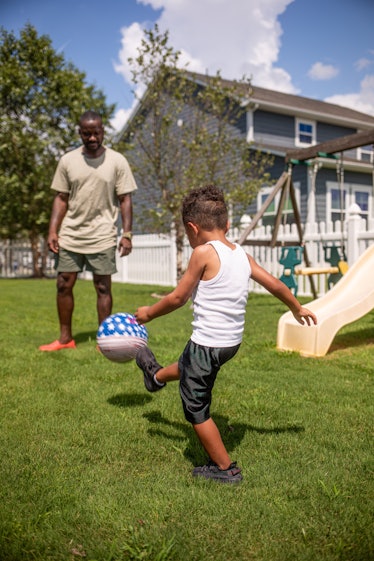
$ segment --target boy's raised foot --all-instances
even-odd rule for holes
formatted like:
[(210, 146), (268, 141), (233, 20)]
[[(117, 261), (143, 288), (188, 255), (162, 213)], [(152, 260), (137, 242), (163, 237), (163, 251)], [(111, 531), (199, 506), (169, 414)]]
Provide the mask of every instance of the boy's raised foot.
[(144, 384), (146, 388), (149, 392), (155, 392), (161, 390), (167, 383), (160, 383), (156, 381), (155, 376), (156, 374), (162, 367), (157, 361), (150, 348), (146, 346), (139, 349), (136, 356), (136, 362), (139, 368), (143, 371), (144, 377)]

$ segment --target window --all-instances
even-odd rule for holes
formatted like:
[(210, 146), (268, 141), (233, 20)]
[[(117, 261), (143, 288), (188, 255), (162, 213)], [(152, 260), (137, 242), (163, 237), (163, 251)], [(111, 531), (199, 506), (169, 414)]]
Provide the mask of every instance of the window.
[(374, 154), (373, 145), (366, 145), (368, 146), (363, 146), (358, 148), (358, 159), (364, 161), (373, 163), (374, 159)]
[(346, 206), (347, 190), (341, 190), (338, 188), (332, 188), (330, 194), (331, 192), (331, 216), (330, 220), (333, 222), (340, 220), (344, 221), (345, 219)]
[(311, 121), (307, 121), (299, 119), (296, 119), (296, 135), (295, 142), (296, 146), (308, 146), (316, 143), (315, 134), (315, 123)]
[[(281, 193), (279, 192), (268, 207), (262, 217), (262, 226), (274, 225), (276, 216), (278, 209)], [(287, 196), (284, 204), (281, 223), (284, 224), (291, 224), (295, 222), (294, 213), (290, 196)], [(272, 187), (266, 187), (261, 190), (257, 197), (257, 211), (261, 208), (269, 195), (272, 191)], [(299, 183), (295, 184), (294, 185), (297, 203), (299, 204)]]
[(327, 182), (327, 220), (334, 222), (338, 220), (346, 220), (347, 211), (352, 204), (355, 203), (361, 208), (361, 217), (366, 219), (373, 216), (373, 202), (371, 194), (371, 187), (365, 187), (361, 185), (345, 184), (343, 190), (340, 190), (338, 184), (333, 182)]
[(355, 191), (354, 193), (355, 203), (360, 207), (362, 212), (361, 216), (366, 215), (368, 214), (369, 208), (369, 193), (365, 191)]

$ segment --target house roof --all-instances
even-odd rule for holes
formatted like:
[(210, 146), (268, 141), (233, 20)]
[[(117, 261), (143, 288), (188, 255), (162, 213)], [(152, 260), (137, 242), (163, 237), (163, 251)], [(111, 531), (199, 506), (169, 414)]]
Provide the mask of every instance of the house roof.
[[(359, 131), (365, 131), (374, 128), (374, 116), (367, 114), (345, 107), (319, 100), (268, 89), (250, 84), (250, 89), (251, 95), (247, 102), (249, 108), (258, 109), (295, 116), (301, 118), (320, 121), (353, 128)], [(141, 99), (134, 109), (130, 117), (117, 137), (121, 138), (130, 125), (132, 120), (140, 109), (147, 97), (147, 90)], [(184, 71), (188, 76), (198, 84), (206, 84), (213, 80), (212, 76), (202, 74), (194, 72)], [(239, 82), (222, 78), (221, 80), (223, 87), (231, 87)], [(244, 98), (248, 98), (248, 84), (244, 83), (241, 85)]]
[[(264, 109), (278, 113), (291, 114), (295, 116), (323, 121), (336, 124), (348, 126), (362, 130), (366, 130), (374, 127), (374, 116), (369, 115), (349, 108), (334, 104), (301, 96), (281, 92), (252, 85), (252, 94), (248, 104), (249, 107)], [(188, 72), (192, 79), (203, 84), (209, 82), (210, 76), (196, 73)], [(235, 83), (231, 80), (222, 79), (223, 86), (229, 86)], [(248, 86), (243, 83), (243, 95), (247, 94)]]

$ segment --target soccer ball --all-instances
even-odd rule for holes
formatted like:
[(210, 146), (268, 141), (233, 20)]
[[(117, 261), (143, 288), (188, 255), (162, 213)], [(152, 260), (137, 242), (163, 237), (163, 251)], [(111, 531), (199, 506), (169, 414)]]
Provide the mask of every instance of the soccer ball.
[(135, 358), (138, 350), (142, 347), (147, 345), (148, 339), (148, 334), (146, 329), (143, 325), (139, 325), (136, 320), (135, 316), (127, 313), (115, 313), (106, 318), (101, 324), (97, 333), (97, 343), (100, 350), (103, 355), (110, 360), (116, 362), (126, 362)]

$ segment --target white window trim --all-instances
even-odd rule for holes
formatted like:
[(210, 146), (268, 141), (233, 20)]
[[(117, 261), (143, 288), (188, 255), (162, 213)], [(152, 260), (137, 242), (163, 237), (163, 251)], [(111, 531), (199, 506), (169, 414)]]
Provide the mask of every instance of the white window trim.
[(250, 143), (254, 141), (254, 114), (253, 116), (254, 111), (252, 110), (248, 110), (246, 114), (247, 126), (247, 138), (246, 136), (247, 143)]
[[(266, 197), (273, 191), (274, 187), (270, 186), (268, 187), (264, 187), (258, 192), (257, 199), (257, 212), (262, 206), (264, 201), (261, 199), (265, 196)], [(272, 216), (276, 217), (277, 212), (281, 195), (281, 190), (276, 195), (272, 202), (274, 205), (274, 212), (270, 213), (268, 209), (264, 212), (264, 216)], [(298, 207), (300, 211), (300, 182), (294, 182), (293, 184), (295, 192), (295, 196)], [(290, 214), (294, 212), (292, 208), (288, 210), (283, 210), (283, 213)], [(290, 197), (289, 193), (287, 197)]]
[[(373, 146), (361, 146), (363, 147), (358, 147), (357, 152), (357, 159), (363, 161), (368, 161), (373, 164), (374, 160), (374, 151)], [(369, 159), (367, 160), (363, 159), (362, 156), (363, 154), (368, 155), (369, 155)]]
[[(345, 197), (345, 209), (343, 210), (344, 222), (347, 218), (346, 214), (349, 208), (355, 201), (355, 192), (359, 191), (368, 193), (368, 212), (362, 211), (362, 213), (370, 219), (374, 218), (373, 191), (373, 187), (359, 184), (349, 183), (344, 183), (343, 190), (346, 192)], [(329, 223), (331, 221), (332, 213), (338, 211), (332, 210), (331, 197), (331, 190), (340, 190), (340, 186), (338, 182), (328, 181), (326, 183), (326, 219)]]
[[(295, 121), (295, 146), (304, 147), (311, 146), (315, 144), (316, 144), (316, 123), (315, 121), (311, 121), (306, 119), (296, 118)], [(299, 139), (299, 125), (302, 124), (306, 124), (311, 126), (312, 128), (312, 142), (310, 143), (301, 142)]]

